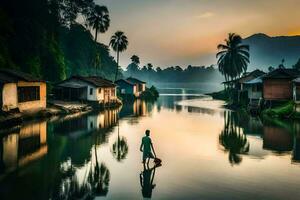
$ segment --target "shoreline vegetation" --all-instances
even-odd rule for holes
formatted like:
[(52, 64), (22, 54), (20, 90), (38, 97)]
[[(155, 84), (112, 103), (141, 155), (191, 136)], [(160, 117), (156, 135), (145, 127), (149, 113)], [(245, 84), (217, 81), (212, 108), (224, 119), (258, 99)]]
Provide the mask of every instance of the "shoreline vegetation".
[[(291, 101), (285, 101), (271, 108), (262, 108), (261, 112), (256, 116), (275, 118), (280, 119), (300, 119), (300, 113), (297, 108), (297, 104), (295, 102)], [(232, 101), (233, 97), (230, 97), (230, 94), (224, 90), (220, 91), (206, 94), (217, 100), (222, 100), (226, 102), (225, 108), (235, 111), (241, 111), (245, 112), (250, 115), (251, 114), (248, 109), (246, 104), (239, 103), (235, 103)]]

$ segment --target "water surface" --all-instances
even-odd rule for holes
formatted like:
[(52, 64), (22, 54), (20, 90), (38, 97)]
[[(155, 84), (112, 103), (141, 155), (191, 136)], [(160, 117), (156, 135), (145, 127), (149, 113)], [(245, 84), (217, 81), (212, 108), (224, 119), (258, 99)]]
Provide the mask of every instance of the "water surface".
[[(236, 113), (222, 108), (223, 102), (214, 100), (194, 90), (169, 88), (164, 90), (163, 94), (156, 103), (140, 101), (126, 104), (120, 109), (110, 110), (85, 114), (79, 114), (43, 121), (37, 121), (26, 123), (18, 128), (11, 130), (2, 131), (0, 143), (0, 199), (141, 199), (145, 198), (160, 199), (210, 199), (214, 200), (235, 199), (298, 199), (300, 195), (300, 167), (298, 163), (300, 159), (300, 124), (296, 122), (288, 122), (271, 119), (262, 119), (250, 117), (244, 113)], [(162, 166), (155, 168), (151, 162), (149, 167), (144, 168), (141, 161), (140, 143), (146, 129), (151, 129), (151, 137), (158, 155), (163, 161)]]

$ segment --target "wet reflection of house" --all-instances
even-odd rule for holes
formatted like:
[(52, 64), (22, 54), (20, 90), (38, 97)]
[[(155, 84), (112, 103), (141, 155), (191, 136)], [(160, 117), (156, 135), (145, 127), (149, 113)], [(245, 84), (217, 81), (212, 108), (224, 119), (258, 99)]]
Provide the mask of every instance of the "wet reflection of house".
[(57, 122), (54, 126), (55, 133), (56, 132), (62, 134), (67, 134), (71, 137), (76, 138), (90, 133), (99, 129), (107, 128), (111, 127), (116, 124), (118, 119), (117, 116), (118, 110), (116, 109), (108, 109), (98, 113), (94, 113), (82, 116), (82, 115), (72, 117), (72, 118), (68, 117), (61, 119), (58, 124)]
[(22, 166), (32, 161), (40, 158), (46, 154), (48, 150), (47, 143), (47, 127), (46, 122), (37, 122), (24, 125), (18, 130), (13, 132), (6, 136), (2, 138), (0, 150), (1, 152), (1, 167), (5, 173), (13, 170), (20, 166)]
[(292, 156), (293, 162), (299, 162), (300, 164), (300, 122), (296, 121), (295, 121), (293, 125), (294, 135), (294, 142), (293, 157)]
[(124, 117), (135, 117), (144, 116), (146, 115), (148, 111), (147, 110), (147, 105), (145, 101), (138, 99), (133, 102), (128, 102), (124, 104), (123, 105), (122, 110), (121, 108), (120, 114), (119, 114), (121, 118)]
[(263, 148), (266, 149), (275, 151), (280, 152), (291, 151), (293, 148), (293, 135), (287, 130), (281, 127), (264, 125), (264, 131), (263, 140), (264, 140), (263, 144)]

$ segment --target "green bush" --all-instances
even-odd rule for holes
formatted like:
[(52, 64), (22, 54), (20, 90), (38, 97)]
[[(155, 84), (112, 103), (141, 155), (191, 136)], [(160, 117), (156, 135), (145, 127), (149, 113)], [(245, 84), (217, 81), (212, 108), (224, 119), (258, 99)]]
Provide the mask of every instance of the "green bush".
[(265, 115), (267, 115), (271, 117), (277, 117), (282, 118), (291, 117), (294, 113), (294, 102), (290, 101), (285, 104), (282, 105), (274, 108), (264, 110), (262, 114)]

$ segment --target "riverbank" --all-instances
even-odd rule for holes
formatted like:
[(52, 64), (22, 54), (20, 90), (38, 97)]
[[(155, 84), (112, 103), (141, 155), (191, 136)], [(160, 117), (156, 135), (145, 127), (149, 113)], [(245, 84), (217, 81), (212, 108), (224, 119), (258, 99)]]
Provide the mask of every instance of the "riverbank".
[[(271, 118), (288, 119), (300, 119), (300, 104), (296, 104), (293, 100), (288, 102), (282, 103), (278, 105), (271, 108), (261, 108), (261, 112), (257, 114), (264, 116), (271, 117)], [(223, 106), (226, 108), (235, 111), (240, 110), (246, 111), (247, 109), (247, 105), (242, 103), (234, 103), (232, 99), (229, 96), (223, 89), (222, 91), (206, 94), (212, 96), (212, 98), (218, 100), (222, 100), (226, 102), (227, 103)], [(247, 111), (248, 115), (249, 114), (251, 112)]]
[[(76, 102), (54, 101), (49, 101), (47, 104), (47, 108), (42, 110), (38, 110), (27, 112), (20, 112), (17, 110), (9, 112), (1, 112), (0, 115), (0, 128), (4, 128), (13, 127), (21, 124), (22, 122), (27, 121), (38, 119), (45, 119), (50, 118), (56, 116), (61, 116), (74, 114), (83, 112), (87, 113), (96, 110), (103, 110), (104, 108), (105, 107), (95, 106), (92, 104)], [(112, 104), (108, 107), (113, 108), (121, 106), (121, 104), (119, 103), (114, 103), (116, 104)]]
[(292, 101), (288, 102), (286, 102), (286, 103), (279, 106), (277, 106), (273, 108), (266, 109), (262, 111), (262, 115), (267, 116), (273, 118), (290, 119), (300, 119), (300, 113), (298, 108), (296, 108), (300, 106), (298, 105)]

